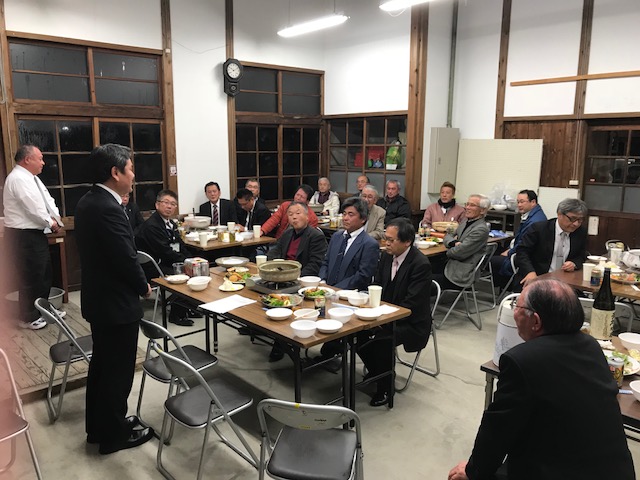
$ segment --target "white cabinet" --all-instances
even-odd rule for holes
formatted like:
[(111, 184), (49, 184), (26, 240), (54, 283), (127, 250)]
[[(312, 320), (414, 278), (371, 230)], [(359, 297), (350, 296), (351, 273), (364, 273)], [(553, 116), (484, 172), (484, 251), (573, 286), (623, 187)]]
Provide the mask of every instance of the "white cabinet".
[(427, 192), (431, 194), (439, 194), (441, 185), (447, 180), (455, 185), (458, 157), (458, 151), (460, 135), (458, 128), (433, 127), (431, 130), (427, 187)]

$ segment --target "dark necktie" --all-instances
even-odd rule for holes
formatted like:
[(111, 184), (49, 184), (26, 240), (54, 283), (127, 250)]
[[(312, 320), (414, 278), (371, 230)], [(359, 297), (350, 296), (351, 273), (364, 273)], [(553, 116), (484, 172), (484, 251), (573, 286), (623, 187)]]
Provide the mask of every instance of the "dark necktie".
[(217, 204), (214, 204), (212, 207), (212, 224), (214, 225), (218, 225), (219, 223), (219, 217)]
[(335, 285), (338, 281), (338, 277), (342, 262), (345, 255), (346, 250), (348, 241), (352, 236), (348, 233), (343, 236), (343, 239), (333, 268), (328, 278), (328, 285)]
[(125, 216), (127, 219), (128, 221), (129, 219), (129, 218), (128, 214), (126, 210), (126, 206), (125, 205), (121, 205), (122, 208)]

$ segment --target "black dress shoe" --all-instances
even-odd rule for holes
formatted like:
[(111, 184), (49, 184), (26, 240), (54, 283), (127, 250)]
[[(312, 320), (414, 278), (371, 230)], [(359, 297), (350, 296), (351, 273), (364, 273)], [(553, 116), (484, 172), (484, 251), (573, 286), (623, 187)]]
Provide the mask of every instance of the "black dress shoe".
[(278, 348), (274, 347), (271, 351), (269, 355), (269, 363), (277, 362), (278, 361), (284, 358), (284, 352)]
[(181, 326), (193, 326), (194, 324), (193, 320), (189, 319), (185, 317), (178, 317), (174, 318), (169, 318), (169, 323), (172, 323)]
[(124, 440), (113, 442), (100, 442), (99, 453), (103, 455), (114, 453), (118, 451), (136, 447), (145, 443), (154, 437), (154, 431), (149, 427), (139, 430), (133, 430), (128, 438)]
[[(125, 418), (124, 421), (126, 427), (131, 430), (141, 425), (141, 423), (138, 417), (134, 415), (132, 415)], [(98, 435), (92, 434), (88, 434), (86, 440), (87, 444), (96, 444), (100, 443), (100, 439), (99, 439)]]
[(388, 404), (390, 400), (390, 395), (386, 392), (377, 392), (372, 398), (370, 402), (370, 405), (374, 407), (384, 406), (384, 405)]
[(187, 313), (188, 318), (203, 318), (203, 314), (194, 310), (188, 310), (188, 315)]
[(239, 335), (251, 335), (251, 331), (248, 327), (242, 326), (244, 327), (239, 327), (238, 330), (237, 329)]

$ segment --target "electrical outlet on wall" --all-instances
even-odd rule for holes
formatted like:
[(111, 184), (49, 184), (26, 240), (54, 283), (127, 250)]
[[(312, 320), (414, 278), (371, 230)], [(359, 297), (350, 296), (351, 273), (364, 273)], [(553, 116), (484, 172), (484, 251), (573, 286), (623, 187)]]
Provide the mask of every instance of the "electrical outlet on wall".
[(588, 222), (588, 234), (594, 236), (598, 235), (599, 223), (599, 217), (597, 216), (590, 216)]

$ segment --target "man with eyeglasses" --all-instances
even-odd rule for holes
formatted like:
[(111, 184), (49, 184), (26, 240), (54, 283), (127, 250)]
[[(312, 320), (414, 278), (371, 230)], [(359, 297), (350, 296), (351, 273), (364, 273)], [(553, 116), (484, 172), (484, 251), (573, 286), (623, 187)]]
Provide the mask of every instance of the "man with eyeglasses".
[(537, 201), (538, 197), (535, 191), (526, 189), (520, 191), (517, 196), (517, 207), (518, 211), (521, 215), (521, 222), (515, 237), (511, 243), (510, 247), (499, 254), (494, 256), (491, 260), (492, 271), (495, 285), (503, 288), (513, 274), (511, 263), (511, 256), (514, 254), (524, 235), (531, 225), (538, 222), (546, 221), (547, 217)]
[[(443, 273), (434, 274), (434, 279), (439, 283), (443, 290), (448, 289), (458, 290), (471, 285), (474, 280), (473, 272), (485, 252), (489, 233), (489, 229), (484, 219), (491, 202), (487, 196), (479, 194), (471, 194), (465, 206), (465, 218), (455, 232), (447, 232), (443, 241), (447, 248), (446, 255), (446, 262)], [(443, 268), (434, 264), (434, 270)]]
[(525, 341), (500, 356), (498, 384), (493, 401), (484, 413), (470, 458), (460, 463), (449, 472), (448, 480), (512, 479), (518, 480), (563, 479), (598, 480), (603, 479), (631, 480), (635, 478), (633, 462), (626, 440), (617, 396), (618, 390), (598, 343), (590, 336), (579, 332), (584, 320), (584, 312), (574, 290), (558, 280), (536, 280), (524, 289), (513, 310), (519, 336)]
[(583, 225), (588, 212), (586, 203), (578, 199), (566, 198), (559, 203), (557, 209), (557, 218), (533, 224), (523, 236), (521, 243), (516, 247), (516, 265), (519, 269), (516, 279), (515, 292), (519, 290), (540, 275), (558, 270), (570, 272), (581, 269), (586, 253), (587, 230)]
[[(176, 193), (170, 190), (161, 190), (157, 196), (155, 206), (156, 210), (140, 227), (136, 235), (136, 243), (138, 250), (148, 253), (154, 259), (165, 274), (173, 274), (173, 262), (183, 262), (187, 257), (193, 256), (183, 242), (172, 219), (178, 206)], [(184, 306), (172, 303), (168, 322), (183, 326), (190, 326), (195, 323), (189, 317), (189, 310)], [(148, 279), (157, 277), (158, 273), (152, 265), (144, 263), (143, 268)], [(195, 318), (200, 315), (192, 314)]]

